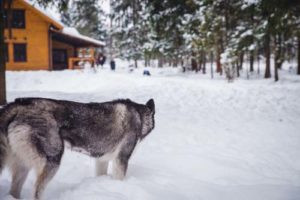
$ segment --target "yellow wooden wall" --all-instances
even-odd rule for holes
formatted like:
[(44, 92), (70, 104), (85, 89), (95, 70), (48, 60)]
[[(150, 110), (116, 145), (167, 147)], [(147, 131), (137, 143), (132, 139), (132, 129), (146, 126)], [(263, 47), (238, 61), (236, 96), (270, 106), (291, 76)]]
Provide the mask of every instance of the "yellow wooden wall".
[[(49, 39), (48, 32), (50, 24), (44, 20), (35, 12), (31, 9), (28, 9), (20, 0), (15, 0), (13, 4), (13, 8), (25, 9), (25, 21), (26, 19), (25, 29), (12, 29), (12, 38), (10, 41), (8, 38), (9, 34), (7, 28), (5, 31), (5, 36), (6, 40), (5, 40), (8, 45), (9, 53), (9, 61), (6, 66), (7, 70), (50, 70), (49, 61)], [(27, 43), (27, 62), (14, 62), (13, 53), (13, 43)]]

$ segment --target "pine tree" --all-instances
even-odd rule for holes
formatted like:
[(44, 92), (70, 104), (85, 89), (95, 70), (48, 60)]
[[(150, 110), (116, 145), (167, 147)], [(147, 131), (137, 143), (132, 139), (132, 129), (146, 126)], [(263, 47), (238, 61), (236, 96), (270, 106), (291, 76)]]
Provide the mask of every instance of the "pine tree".
[(107, 37), (107, 32), (106, 28), (104, 24), (105, 18), (106, 17), (102, 9), (101, 8), (98, 4), (98, 0), (89, 0), (81, 1), (75, 0), (69, 2), (68, 9), (64, 11), (61, 15), (61, 19), (64, 24), (71, 27), (75, 27), (81, 34), (86, 35), (92, 37), (96, 39), (103, 40)]
[(147, 25), (146, 21), (147, 15), (145, 12), (145, 5), (144, 1), (138, 0), (131, 0), (133, 1), (126, 0), (122, 1), (112, 0), (111, 5), (113, 12), (111, 13), (113, 22), (112, 33), (111, 33), (114, 38), (114, 45), (119, 51), (119, 55), (124, 58), (128, 60), (133, 59), (135, 67), (137, 67), (137, 60), (143, 58), (143, 54), (144, 50), (143, 47), (143, 43), (146, 43), (147, 39)]

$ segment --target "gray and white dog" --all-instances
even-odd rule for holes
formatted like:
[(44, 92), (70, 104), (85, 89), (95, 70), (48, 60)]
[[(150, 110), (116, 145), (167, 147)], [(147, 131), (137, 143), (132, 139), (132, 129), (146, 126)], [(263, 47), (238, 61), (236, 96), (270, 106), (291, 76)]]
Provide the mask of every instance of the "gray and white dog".
[(129, 159), (137, 143), (145, 138), (151, 131), (154, 127), (154, 122), (155, 106), (152, 98), (145, 105), (136, 103), (129, 100), (117, 100), (109, 102), (99, 103), (82, 103), (50, 99), (38, 98), (20, 98), (8, 104), (0, 110), (0, 172), (6, 164), (12, 172), (12, 183), (10, 194), (16, 198), (20, 198), (20, 193), (24, 182), (30, 169), (35, 168), (37, 175), (34, 197), (39, 200), (43, 191), (49, 181), (50, 181), (57, 171), (61, 161), (65, 146), (69, 146), (74, 150), (84, 153), (96, 159), (96, 171), (97, 175), (103, 175), (107, 174), (108, 162), (113, 160), (113, 178), (118, 179), (123, 179), (126, 173)]

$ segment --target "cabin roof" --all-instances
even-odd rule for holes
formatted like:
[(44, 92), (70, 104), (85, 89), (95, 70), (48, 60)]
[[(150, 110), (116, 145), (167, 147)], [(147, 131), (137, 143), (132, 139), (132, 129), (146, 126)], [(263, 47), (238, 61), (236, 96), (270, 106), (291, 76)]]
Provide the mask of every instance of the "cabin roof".
[(43, 9), (36, 4), (33, 3), (28, 0), (22, 0), (20, 1), (25, 3), (23, 4), (28, 8), (35, 12), (40, 16), (46, 21), (50, 23), (55, 28), (51, 31), (55, 33), (55, 37), (64, 42), (70, 43), (81, 47), (87, 46), (91, 46), (100, 47), (105, 45), (105, 43), (103, 42), (81, 34), (74, 28), (65, 26), (63, 23), (56, 19), (48, 12)]
[(55, 40), (73, 45), (77, 47), (87, 47), (89, 46), (100, 47), (104, 46), (104, 43), (100, 41), (84, 36), (78, 33), (78, 31), (76, 34), (76, 29), (72, 28), (65, 28), (61, 31), (55, 30), (56, 29), (51, 29), (53, 38)]
[(46, 21), (50, 23), (56, 28), (60, 30), (62, 30), (64, 28), (64, 24), (51, 15), (50, 13), (46, 11), (36, 4), (31, 2), (28, 0), (19, 0), (24, 3), (24, 6), (36, 13), (42, 18)]

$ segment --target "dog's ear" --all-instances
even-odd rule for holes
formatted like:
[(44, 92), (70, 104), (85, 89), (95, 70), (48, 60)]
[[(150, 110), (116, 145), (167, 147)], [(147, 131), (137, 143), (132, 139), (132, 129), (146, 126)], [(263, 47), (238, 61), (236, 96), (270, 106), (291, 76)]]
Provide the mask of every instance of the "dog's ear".
[(150, 99), (146, 104), (147, 107), (153, 112), (155, 112), (155, 104), (153, 99)]

